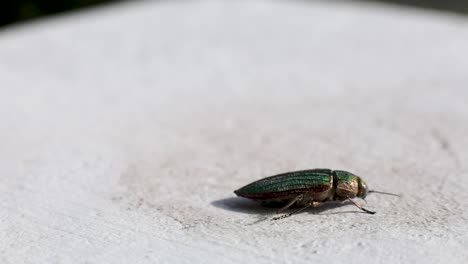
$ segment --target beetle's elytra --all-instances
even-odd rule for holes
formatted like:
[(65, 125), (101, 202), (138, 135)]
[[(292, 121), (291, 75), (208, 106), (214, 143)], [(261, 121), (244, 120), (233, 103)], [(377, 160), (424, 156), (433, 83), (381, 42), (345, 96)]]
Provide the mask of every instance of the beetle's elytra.
[(370, 214), (374, 214), (375, 212), (367, 210), (351, 199), (357, 197), (364, 199), (369, 191), (366, 183), (361, 177), (357, 176), (350, 172), (340, 170), (320, 169), (311, 169), (284, 173), (258, 180), (247, 185), (233, 192), (239, 196), (255, 200), (267, 202), (280, 202), (286, 205), (277, 211), (281, 212), (292, 206), (300, 206), (301, 208), (289, 214), (274, 219), (284, 218), (312, 206), (318, 206), (327, 201), (341, 201), (348, 200), (361, 210)]

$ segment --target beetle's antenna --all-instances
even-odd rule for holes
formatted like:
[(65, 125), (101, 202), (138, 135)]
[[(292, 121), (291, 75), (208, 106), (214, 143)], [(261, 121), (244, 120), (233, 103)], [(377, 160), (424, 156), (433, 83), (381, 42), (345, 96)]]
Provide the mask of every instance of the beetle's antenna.
[(394, 196), (401, 197), (401, 195), (396, 194), (387, 192), (383, 192), (374, 190), (369, 190), (368, 193), (376, 193), (381, 194)]

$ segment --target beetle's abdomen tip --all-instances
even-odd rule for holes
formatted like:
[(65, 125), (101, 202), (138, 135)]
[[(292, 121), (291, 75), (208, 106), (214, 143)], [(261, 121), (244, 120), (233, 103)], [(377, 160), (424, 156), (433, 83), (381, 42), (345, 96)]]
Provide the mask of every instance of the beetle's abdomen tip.
[(245, 193), (240, 189), (239, 190), (235, 190), (234, 192), (236, 195), (240, 197), (244, 197)]

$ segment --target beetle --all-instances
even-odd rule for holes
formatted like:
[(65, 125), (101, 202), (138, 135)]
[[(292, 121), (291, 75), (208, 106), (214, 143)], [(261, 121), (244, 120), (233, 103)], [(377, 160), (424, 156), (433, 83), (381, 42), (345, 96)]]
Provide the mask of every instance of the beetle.
[(371, 192), (399, 196), (394, 194), (369, 190), (365, 181), (360, 177), (350, 172), (342, 170), (320, 169), (310, 169), (283, 173), (255, 181), (233, 192), (238, 196), (264, 202), (273, 202), (286, 204), (277, 211), (278, 214), (283, 212), (292, 206), (298, 206), (300, 208), (288, 214), (273, 218), (275, 220), (285, 218), (300, 212), (309, 207), (317, 207), (328, 201), (343, 201), (348, 200), (358, 208), (368, 214), (375, 214), (375, 212), (366, 209), (351, 199), (358, 197), (363, 199)]

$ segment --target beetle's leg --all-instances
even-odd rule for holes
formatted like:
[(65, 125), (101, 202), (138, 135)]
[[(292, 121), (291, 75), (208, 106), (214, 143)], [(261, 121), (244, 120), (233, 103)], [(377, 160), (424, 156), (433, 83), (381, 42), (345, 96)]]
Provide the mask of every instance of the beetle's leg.
[(360, 205), (358, 204), (349, 197), (346, 198), (353, 203), (356, 207), (365, 212), (369, 214), (375, 214), (376, 212), (368, 210), (364, 208)]
[(317, 201), (313, 201), (311, 202), (305, 206), (296, 210), (292, 212), (281, 216), (275, 217), (274, 216), (273, 220), (277, 220), (286, 218), (303, 211), (304, 210), (312, 206), (313, 207), (317, 207), (321, 205), (322, 203)]
[(312, 204), (311, 205), (314, 207), (318, 207), (322, 205), (322, 202), (314, 201), (310, 203)]
[(299, 194), (301, 195), (298, 195), (284, 206), (282, 208), (278, 209), (276, 213), (278, 214), (285, 211), (286, 210), (290, 207), (295, 203), (303, 198), (303, 194)]
[(312, 204), (314, 203), (309, 203), (309, 204), (305, 206), (294, 211), (287, 214), (282, 215), (277, 217), (275, 217), (271, 220), (278, 220), (286, 218), (298, 213), (314, 205)]

